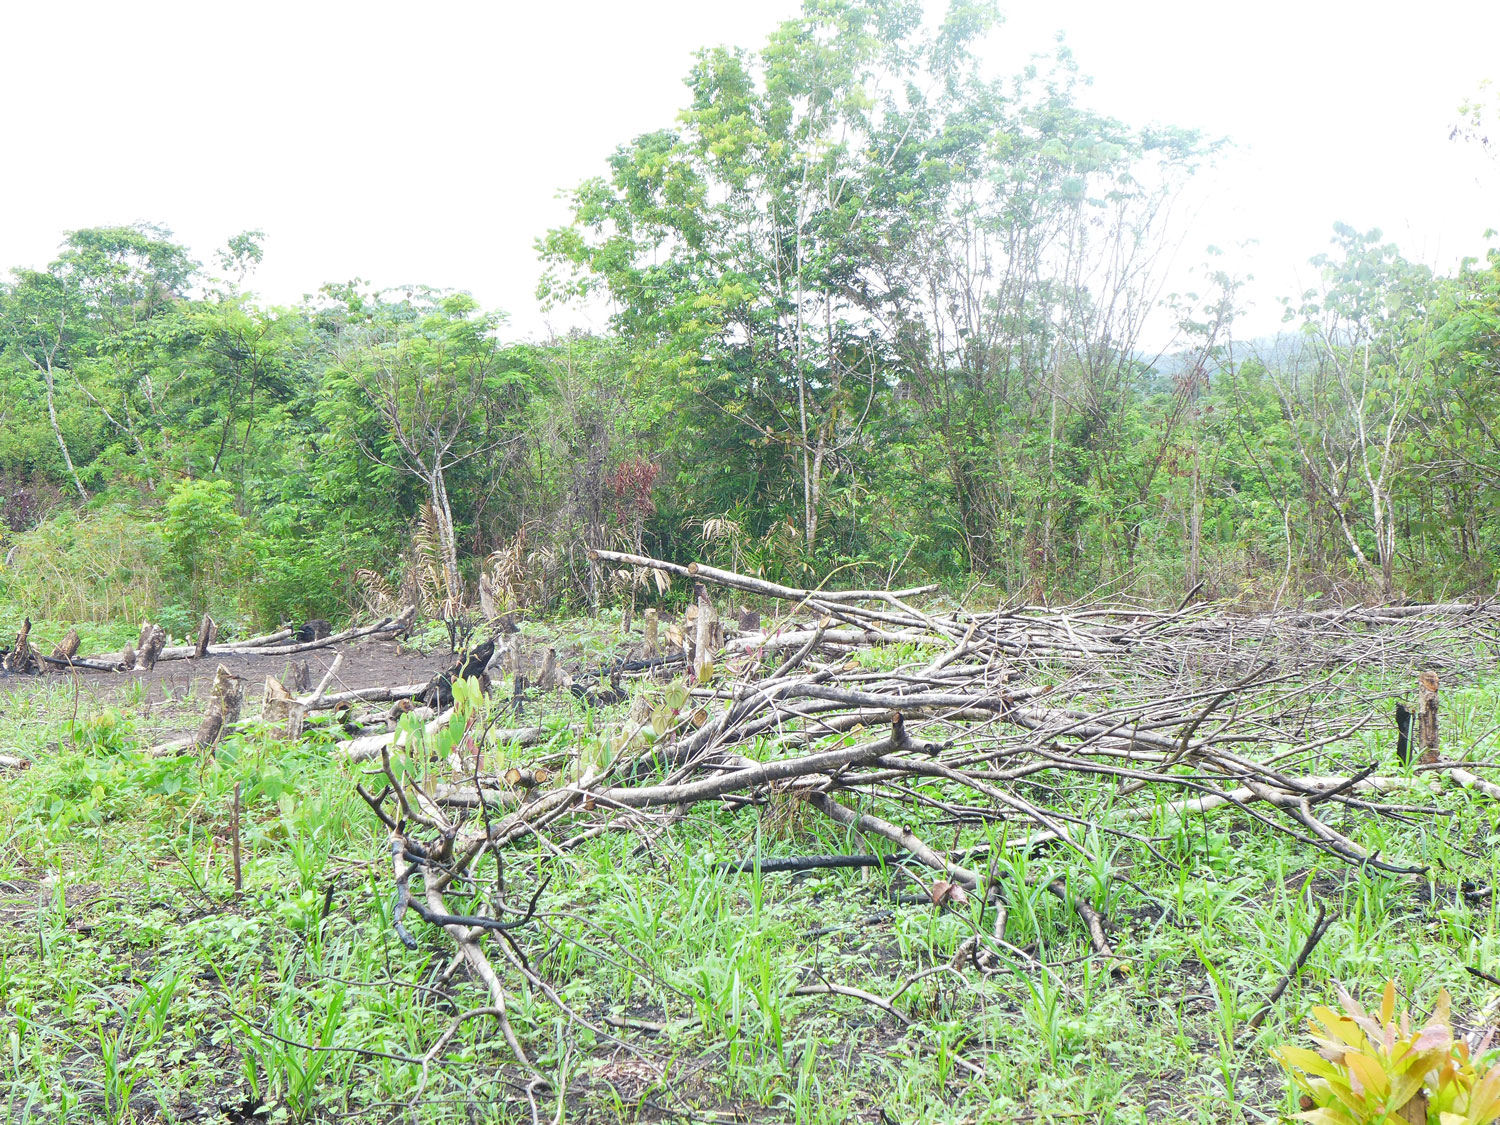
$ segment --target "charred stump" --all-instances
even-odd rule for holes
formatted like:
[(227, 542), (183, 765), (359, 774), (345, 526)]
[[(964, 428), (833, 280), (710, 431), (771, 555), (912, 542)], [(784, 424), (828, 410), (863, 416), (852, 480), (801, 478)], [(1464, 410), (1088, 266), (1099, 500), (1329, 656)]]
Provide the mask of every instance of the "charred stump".
[(194, 657), (200, 659), (206, 655), (209, 647), (217, 638), (217, 625), (210, 615), (205, 614), (202, 619), (195, 648)]
[(40, 663), (30, 642), (31, 620), (27, 618), (18, 632), (14, 643), (0, 660), (0, 670), (14, 674), (27, 674), (39, 671)]
[(457, 680), (482, 677), (495, 654), (496, 642), (493, 638), (476, 647), (444, 671), (433, 678), (423, 690), (421, 697), (425, 704), (436, 709), (441, 709), (450, 706), (453, 701), (452, 684)]

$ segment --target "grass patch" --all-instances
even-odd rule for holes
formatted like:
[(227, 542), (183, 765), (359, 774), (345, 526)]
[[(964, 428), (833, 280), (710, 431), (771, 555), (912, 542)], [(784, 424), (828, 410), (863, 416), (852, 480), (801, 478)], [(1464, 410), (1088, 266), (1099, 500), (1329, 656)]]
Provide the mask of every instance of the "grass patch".
[[(30, 763), (0, 777), (0, 1005), (5, 1027), (0, 1093), (13, 1121), (496, 1121), (568, 1120), (1261, 1122), (1295, 1107), (1268, 1047), (1301, 1038), (1301, 1016), (1340, 982), (1357, 996), (1374, 996), (1388, 977), (1418, 1009), (1447, 987), (1461, 1033), (1493, 1018), (1498, 989), (1466, 971), (1500, 966), (1500, 903), (1491, 888), (1500, 841), (1500, 807), (1430, 779), (1406, 822), (1328, 812), (1330, 824), (1390, 860), (1426, 865), (1428, 876), (1403, 880), (1335, 862), (1232, 811), (1140, 825), (1143, 839), (1090, 835), (1094, 865), (1062, 853), (1006, 854), (1011, 961), (991, 976), (946, 968), (967, 936), (993, 924), (993, 906), (936, 910), (900, 866), (794, 875), (725, 871), (727, 861), (865, 850), (868, 845), (781, 797), (758, 809), (699, 806), (639, 833), (603, 833), (560, 855), (520, 848), (507, 858), (506, 884), (524, 889), (551, 875), (536, 924), (514, 934), (519, 951), (579, 1020), (508, 974), (512, 1025), (553, 1088), (533, 1091), (489, 1021), (468, 1020), (426, 1070), (417, 1063), (460, 1011), (486, 1003), (482, 986), (448, 970), (453, 943), (408, 915), (418, 948), (409, 950), (393, 934), (387, 834), (353, 792), (360, 771), (330, 756), (331, 732), (289, 745), (249, 731), (203, 759), (147, 757), (153, 717), (145, 700), (85, 698), (76, 719), (67, 685), (43, 680), (0, 696), (0, 749)], [(1500, 687), (1491, 679), (1444, 695), (1447, 744), (1489, 757), (1500, 718)], [(1376, 728), (1324, 749), (1318, 769), (1398, 772), (1393, 734)], [(1043, 886), (1057, 876), (1104, 914), (1128, 972), (1119, 980), (1094, 956), (1078, 916)], [(1068, 777), (1062, 785), (1016, 782), (1015, 791), (1087, 818), (1110, 806), (1114, 782)], [(1333, 921), (1302, 976), (1256, 1031), (1247, 1023), (1300, 948), (1321, 905)], [(565, 695), (553, 702), (558, 729), (595, 730), (629, 705), (600, 714)], [(982, 830), (934, 827), (941, 814), (913, 807), (913, 823), (959, 848), (986, 844)], [(241, 790), (244, 892), (235, 895), (230, 854), (231, 800)], [(820, 981), (889, 998), (901, 1018), (852, 996), (794, 994)], [(608, 653), (611, 627), (591, 625), (569, 636), (579, 653)], [(886, 670), (929, 654), (891, 649), (860, 662)], [(1368, 672), (1348, 682), (1350, 706), (1387, 683)], [(451, 897), (454, 908), (477, 910), (488, 891)], [(563, 734), (544, 754), (571, 749)]]

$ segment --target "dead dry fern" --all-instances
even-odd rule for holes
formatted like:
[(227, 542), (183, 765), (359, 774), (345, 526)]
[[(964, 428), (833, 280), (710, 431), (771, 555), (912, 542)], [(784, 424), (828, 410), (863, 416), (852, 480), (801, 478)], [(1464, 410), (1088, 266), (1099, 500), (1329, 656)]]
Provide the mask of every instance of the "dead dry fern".
[(354, 583), (357, 594), (365, 611), (373, 616), (380, 617), (397, 614), (400, 603), (396, 593), (386, 577), (373, 570), (362, 568), (355, 572)]
[(546, 603), (555, 595), (562, 576), (562, 556), (555, 546), (548, 544), (532, 546), (527, 527), (521, 527), (508, 542), (491, 553), (486, 560), (484, 572), (498, 611), (503, 612), (521, 609)]
[(453, 602), (453, 592), (447, 589), (447, 581), (436, 514), (429, 503), (421, 506), (412, 538), (414, 548), (413, 571), (417, 592), (423, 612), (430, 616), (450, 617), (449, 610)]

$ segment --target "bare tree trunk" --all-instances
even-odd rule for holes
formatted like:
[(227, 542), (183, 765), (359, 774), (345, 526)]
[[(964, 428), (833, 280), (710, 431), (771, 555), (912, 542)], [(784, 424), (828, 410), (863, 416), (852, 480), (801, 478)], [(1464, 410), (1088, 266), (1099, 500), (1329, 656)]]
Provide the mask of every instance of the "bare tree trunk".
[(827, 450), (825, 436), (820, 434), (811, 465), (811, 473), (806, 485), (807, 492), (806, 511), (806, 547), (810, 563), (815, 547), (820, 521), (821, 486), (821, 473)]
[(87, 494), (75, 467), (59, 423), (55, 402), (55, 383), (50, 356), (43, 370), (50, 424), (60, 449), (65, 464), (81, 499), (87, 499)]
[(1375, 532), (1380, 556), (1382, 577), (1382, 593), (1389, 598), (1395, 591), (1394, 572), (1396, 529), (1390, 498), (1387, 494), (1384, 498), (1384, 508), (1378, 501), (1375, 507)]
[(1056, 491), (1055, 457), (1058, 404), (1056, 386), (1054, 381), (1049, 387), (1050, 403), (1049, 430), (1047, 458), (1047, 499), (1044, 512), (1042, 543), (1042, 564), (1044, 571), (1051, 567), (1052, 545), (1052, 533), (1054, 518), (1054, 506)]
[(463, 585), (458, 565), (456, 538), (451, 508), (442, 468), (438, 467), (430, 475), (428, 481), (431, 502), (436, 519), (447, 595), (455, 611), (462, 608), (464, 597)]
[(1200, 580), (1201, 568), (1201, 539), (1202, 517), (1201, 474), (1201, 460), (1196, 438), (1194, 439), (1189, 520), (1189, 546), (1188, 569), (1186, 588), (1190, 591), (1196, 588)]

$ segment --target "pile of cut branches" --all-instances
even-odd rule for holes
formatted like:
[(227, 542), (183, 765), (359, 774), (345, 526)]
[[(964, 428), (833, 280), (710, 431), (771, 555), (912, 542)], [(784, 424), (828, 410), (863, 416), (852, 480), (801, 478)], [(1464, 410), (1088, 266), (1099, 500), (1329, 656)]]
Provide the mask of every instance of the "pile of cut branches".
[[(1364, 727), (1391, 721), (1390, 696), (1351, 694), (1351, 672), (1371, 663), (1412, 667), (1434, 652), (1433, 637), (1462, 640), (1477, 663), (1486, 660), (1500, 616), (1493, 604), (1466, 604), (1236, 617), (1211, 606), (1163, 613), (1125, 605), (1052, 607), (1025, 605), (975, 613), (932, 597), (934, 588), (895, 590), (797, 589), (714, 568), (598, 550), (600, 563), (663, 573), (697, 583), (692, 619), (659, 631), (653, 614), (635, 654), (610, 670), (617, 684), (640, 680), (627, 718), (599, 735), (552, 741), (563, 749), (516, 762), (517, 751), (549, 740), (543, 727), (501, 729), (483, 706), (462, 705), (384, 736), (342, 745), (353, 760), (378, 760), (379, 792), (359, 791), (389, 832), (398, 928), (407, 909), (444, 929), (490, 999), (479, 1013), (497, 1020), (518, 1061), (531, 1066), (506, 1017), (505, 985), (490, 956), (497, 949), (518, 976), (580, 1022), (523, 955), (514, 932), (537, 913), (541, 886), (508, 897), (503, 873), (519, 851), (543, 866), (604, 832), (638, 832), (645, 841), (695, 808), (795, 803), (865, 843), (858, 854), (779, 861), (794, 869), (899, 862), (925, 898), (938, 906), (979, 903), (979, 921), (954, 968), (984, 972), (1027, 955), (1005, 941), (1011, 865), (998, 852), (1058, 851), (1084, 870), (1110, 836), (1136, 839), (1153, 851), (1164, 827), (1226, 806), (1313, 851), (1395, 877), (1422, 873), (1362, 845), (1347, 820), (1449, 815), (1431, 804), (1429, 769), (1470, 791), (1500, 798), (1500, 788), (1437, 756), (1436, 680), (1399, 735), (1410, 769), (1382, 776), (1374, 764), (1333, 773), (1321, 765)], [(1128, 971), (1130, 956), (1112, 945), (1109, 923), (1066, 876), (1047, 879), (1045, 888), (1078, 912), (1096, 954), (1115, 975)], [(714, 590), (769, 599), (775, 614), (719, 615)], [(451, 912), (444, 895), (457, 892), (484, 905), (468, 915)], [(431, 733), (451, 732), (436, 762)], [(838, 992), (826, 981), (791, 986)], [(1349, 810), (1336, 827), (1327, 810)]]

